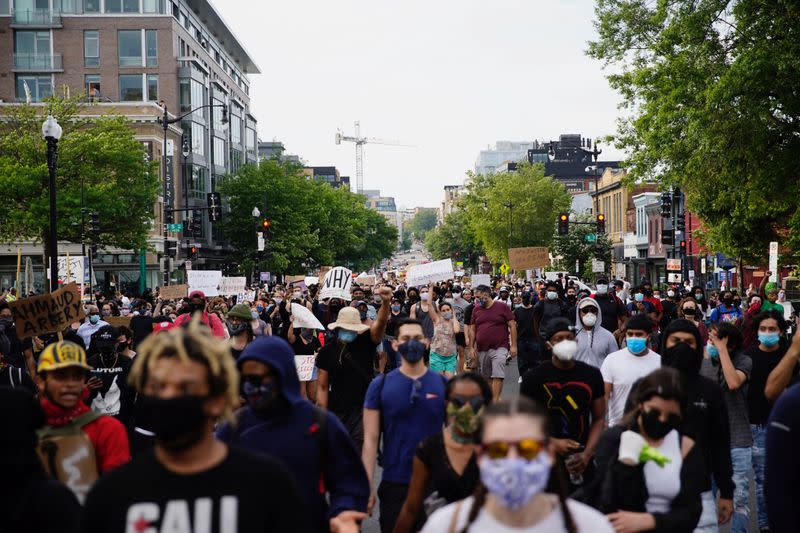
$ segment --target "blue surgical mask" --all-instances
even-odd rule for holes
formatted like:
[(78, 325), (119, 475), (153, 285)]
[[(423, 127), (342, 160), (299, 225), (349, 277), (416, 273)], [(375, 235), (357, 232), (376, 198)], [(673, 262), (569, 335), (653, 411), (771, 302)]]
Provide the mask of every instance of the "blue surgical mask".
[(647, 339), (639, 337), (626, 337), (626, 342), (628, 349), (631, 353), (635, 355), (639, 355), (646, 350)]
[(259, 313), (263, 312), (264, 308), (264, 307), (259, 305), (259, 306), (256, 307), (256, 311)]
[(398, 351), (403, 359), (410, 363), (416, 363), (423, 358), (426, 348), (423, 343), (415, 339), (412, 339), (403, 343), (398, 346)]
[(758, 332), (758, 339), (760, 343), (768, 347), (774, 346), (779, 343), (780, 339), (780, 335), (776, 332), (770, 333), (762, 332)]
[(340, 329), (337, 334), (339, 340), (344, 343), (350, 343), (356, 340), (358, 335), (356, 332), (342, 329)]
[(392, 311), (397, 312), (398, 312), (401, 310), (401, 306), (399, 305), (392, 305), (391, 307)]
[(642, 302), (644, 299), (644, 294), (642, 293), (636, 293), (634, 297), (636, 302)]
[(98, 323), (100, 318), (99, 315), (90, 315), (89, 320), (92, 325), (93, 323), (93, 325)]
[(708, 354), (711, 359), (717, 359), (719, 356), (719, 350), (710, 342), (708, 342), (706, 346), (706, 350)]

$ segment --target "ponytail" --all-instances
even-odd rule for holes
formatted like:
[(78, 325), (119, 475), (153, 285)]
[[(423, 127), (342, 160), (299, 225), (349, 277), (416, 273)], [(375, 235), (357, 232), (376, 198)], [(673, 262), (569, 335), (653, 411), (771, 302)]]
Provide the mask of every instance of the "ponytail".
[(467, 533), (469, 528), (476, 519), (485, 502), (488, 491), (483, 483), (479, 482), (477, 487), (473, 495), (474, 499), (473, 504), (470, 509), (467, 521), (464, 527), (461, 531), (461, 533)]
[(567, 489), (567, 484), (563, 472), (560, 468), (553, 468), (551, 472), (551, 476), (555, 476), (555, 483), (551, 486), (556, 490), (559, 501), (559, 504), (565, 529), (567, 533), (577, 533), (577, 528), (571, 513), (568, 507), (567, 498), (568, 498)]

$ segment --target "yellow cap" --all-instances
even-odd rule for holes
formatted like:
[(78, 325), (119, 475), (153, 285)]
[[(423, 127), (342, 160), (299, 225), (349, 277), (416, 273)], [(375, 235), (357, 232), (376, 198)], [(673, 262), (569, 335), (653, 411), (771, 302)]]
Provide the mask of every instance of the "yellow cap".
[(62, 368), (73, 367), (79, 367), (88, 370), (92, 370), (92, 367), (87, 364), (85, 350), (77, 344), (67, 341), (59, 341), (45, 347), (41, 353), (39, 359), (37, 371), (41, 373)]

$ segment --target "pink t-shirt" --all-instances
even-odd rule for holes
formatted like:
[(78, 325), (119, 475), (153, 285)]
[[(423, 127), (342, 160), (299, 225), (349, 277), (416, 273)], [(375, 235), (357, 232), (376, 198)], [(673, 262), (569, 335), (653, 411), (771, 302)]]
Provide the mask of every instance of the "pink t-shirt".
[(488, 309), (481, 306), (476, 307), (472, 313), (472, 324), (476, 326), (476, 342), (478, 351), (486, 351), (492, 349), (504, 348), (509, 349), (509, 331), (508, 322), (513, 321), (514, 317), (509, 307), (501, 302), (494, 302)]

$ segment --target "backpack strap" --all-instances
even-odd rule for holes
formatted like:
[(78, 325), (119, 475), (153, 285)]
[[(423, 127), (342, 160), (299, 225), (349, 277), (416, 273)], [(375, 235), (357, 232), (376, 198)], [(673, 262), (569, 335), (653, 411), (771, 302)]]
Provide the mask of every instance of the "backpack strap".
[(57, 437), (74, 435), (80, 432), (83, 427), (103, 416), (103, 415), (92, 410), (88, 410), (75, 418), (69, 423), (59, 427), (46, 426), (37, 432), (40, 440)]

